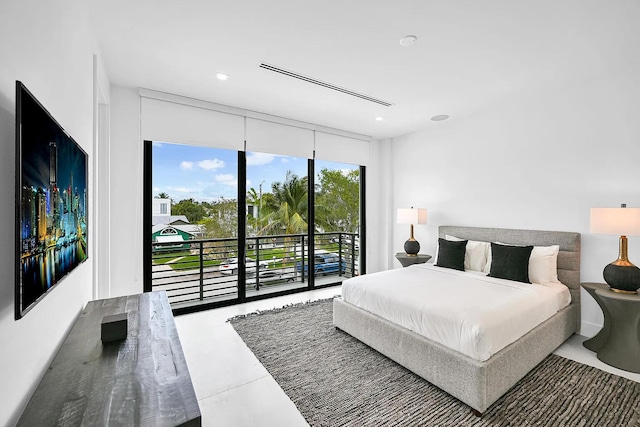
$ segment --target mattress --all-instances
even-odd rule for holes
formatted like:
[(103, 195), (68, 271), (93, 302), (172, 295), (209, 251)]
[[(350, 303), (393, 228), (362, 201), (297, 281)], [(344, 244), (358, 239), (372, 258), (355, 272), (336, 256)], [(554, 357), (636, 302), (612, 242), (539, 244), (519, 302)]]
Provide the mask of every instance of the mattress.
[(569, 304), (571, 300), (569, 289), (561, 283), (551, 283), (543, 285), (523, 283), (488, 277), (481, 273), (459, 271), (426, 264), (417, 264), (409, 267), (359, 276), (345, 280), (342, 286), (342, 298), (347, 302), (397, 324), (476, 360), (483, 361), (513, 342)]

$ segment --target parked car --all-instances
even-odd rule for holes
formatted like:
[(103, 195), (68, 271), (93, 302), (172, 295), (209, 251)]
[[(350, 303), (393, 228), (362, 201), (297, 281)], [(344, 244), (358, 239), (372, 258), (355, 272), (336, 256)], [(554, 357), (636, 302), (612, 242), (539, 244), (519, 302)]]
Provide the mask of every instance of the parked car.
[[(259, 276), (259, 284), (262, 285), (272, 284), (275, 282), (290, 282), (294, 280), (293, 273), (291, 272), (286, 272), (282, 269), (274, 269), (270, 270), (260, 271)], [(251, 276), (253, 277), (247, 279), (246, 282), (247, 286), (255, 286), (257, 281), (255, 275)]]
[[(350, 236), (343, 238), (343, 245), (347, 245), (347, 247), (351, 247), (352, 243), (351, 237)], [(354, 249), (359, 250), (359, 238), (356, 236), (353, 243), (354, 247)]]
[[(346, 271), (346, 262), (343, 258), (341, 262), (339, 255), (335, 253), (331, 253), (323, 251), (316, 251), (314, 258), (314, 271), (315, 275), (335, 273)], [(296, 261), (296, 271), (301, 272), (303, 268), (303, 263), (300, 261)], [(304, 269), (305, 275), (308, 271), (308, 264), (304, 262)]]
[[(330, 241), (333, 243), (337, 243), (341, 241), (343, 246), (345, 246), (350, 247), (352, 243), (352, 236), (350, 235), (340, 235), (340, 238), (336, 236), (331, 237)], [(354, 240), (354, 247), (357, 251), (359, 248), (359, 238), (357, 235)]]
[[(238, 264), (239, 258), (229, 258), (219, 265), (219, 271), (224, 274), (228, 274), (233, 275), (237, 274), (239, 266)], [(256, 265), (256, 261), (250, 257), (246, 257), (246, 263), (247, 272), (255, 274)], [(259, 262), (260, 266), (260, 270), (268, 268), (270, 262), (266, 260), (262, 260)]]

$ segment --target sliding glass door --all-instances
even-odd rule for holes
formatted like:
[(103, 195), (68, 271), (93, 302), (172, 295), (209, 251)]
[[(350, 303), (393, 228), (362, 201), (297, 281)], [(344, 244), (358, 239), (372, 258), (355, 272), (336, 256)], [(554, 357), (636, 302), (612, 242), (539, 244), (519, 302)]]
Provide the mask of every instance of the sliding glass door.
[(247, 193), (246, 252), (252, 267), (247, 269), (246, 290), (247, 297), (307, 287), (303, 272), (308, 259), (308, 188), (307, 159), (259, 152), (247, 152), (246, 157)]
[(238, 164), (237, 151), (159, 142), (153, 142), (152, 147), (152, 227), (151, 231), (152, 285), (153, 290), (166, 290), (173, 307), (189, 306), (207, 301), (235, 300), (238, 296), (238, 273), (240, 266), (238, 259)]
[(360, 167), (356, 165), (318, 160), (315, 164), (316, 177), (315, 182), (315, 257), (314, 268), (316, 285), (331, 283), (359, 274), (360, 231)]
[(172, 143), (146, 141), (145, 147), (145, 202), (145, 291), (165, 290), (175, 311), (184, 312), (229, 304), (341, 283), (343, 279), (359, 274), (361, 262), (362, 166), (252, 151), (247, 152)]

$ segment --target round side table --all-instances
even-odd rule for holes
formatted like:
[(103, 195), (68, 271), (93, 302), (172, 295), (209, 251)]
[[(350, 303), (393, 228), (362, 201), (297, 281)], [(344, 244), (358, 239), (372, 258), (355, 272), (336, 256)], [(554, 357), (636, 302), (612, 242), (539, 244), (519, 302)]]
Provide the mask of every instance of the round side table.
[(416, 264), (426, 263), (433, 256), (426, 254), (418, 254), (414, 256), (407, 255), (405, 252), (398, 252), (395, 256), (402, 265), (403, 267), (407, 267), (411, 265)]
[(583, 342), (584, 347), (594, 352), (598, 352), (606, 343), (609, 338), (611, 328), (610, 319), (610, 315), (606, 313), (607, 309), (603, 304), (600, 298), (596, 294), (596, 290), (609, 290), (609, 286), (604, 283), (582, 283), (581, 285), (594, 299), (601, 309), (604, 315), (604, 324), (602, 329), (593, 337)]
[(640, 373), (640, 294), (624, 294), (605, 289), (598, 289), (594, 292), (596, 297), (602, 303), (606, 324), (608, 316), (610, 324), (610, 329), (608, 338), (597, 354), (598, 359), (612, 366), (629, 372)]

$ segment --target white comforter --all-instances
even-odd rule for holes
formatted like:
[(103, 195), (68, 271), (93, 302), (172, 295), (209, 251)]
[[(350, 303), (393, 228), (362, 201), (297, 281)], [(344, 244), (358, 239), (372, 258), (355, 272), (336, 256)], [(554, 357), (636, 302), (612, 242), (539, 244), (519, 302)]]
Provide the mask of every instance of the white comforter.
[(484, 361), (503, 348), (513, 342), (569, 304), (570, 293), (567, 287), (560, 283), (541, 285), (523, 283), (487, 277), (479, 273), (465, 272), (438, 267), (428, 264), (420, 264), (409, 267), (355, 277), (344, 281), (342, 287), (342, 298), (350, 303), (477, 360)]

